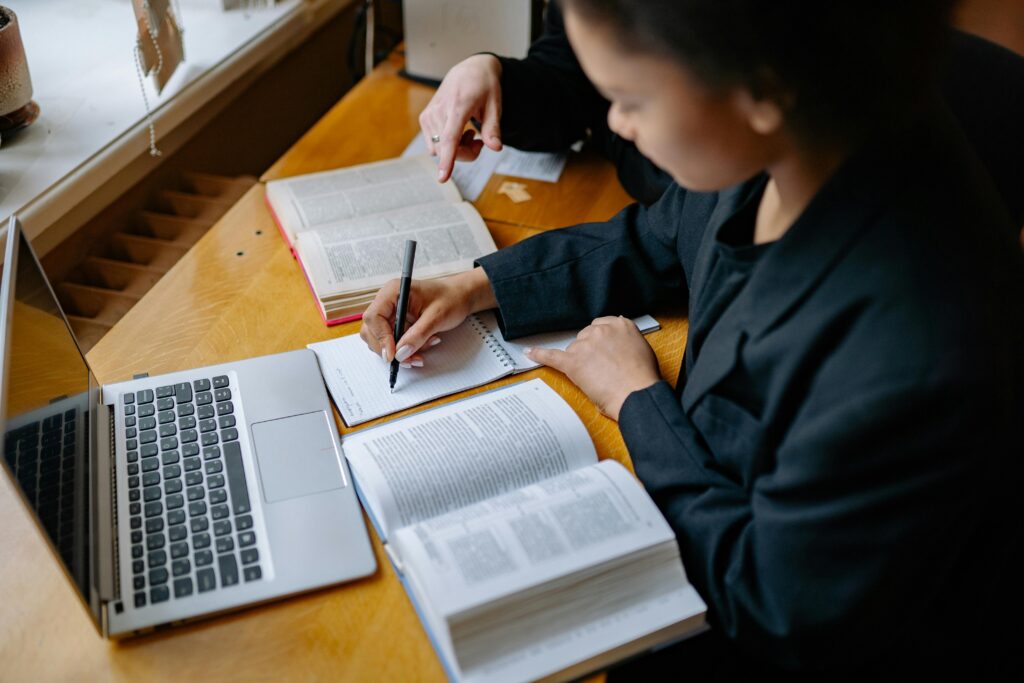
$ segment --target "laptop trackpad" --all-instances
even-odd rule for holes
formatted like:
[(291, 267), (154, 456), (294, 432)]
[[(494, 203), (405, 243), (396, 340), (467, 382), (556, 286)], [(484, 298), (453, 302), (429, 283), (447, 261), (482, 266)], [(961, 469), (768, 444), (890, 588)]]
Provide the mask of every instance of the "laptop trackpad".
[(340, 488), (344, 485), (337, 446), (328, 425), (326, 412), (319, 411), (257, 423), (251, 426), (265, 501), (271, 503), (311, 494)]

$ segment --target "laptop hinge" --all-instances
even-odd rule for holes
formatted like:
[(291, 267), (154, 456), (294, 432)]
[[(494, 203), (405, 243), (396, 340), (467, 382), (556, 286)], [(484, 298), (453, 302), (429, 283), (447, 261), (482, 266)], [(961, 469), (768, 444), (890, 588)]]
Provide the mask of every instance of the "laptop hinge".
[(117, 557), (116, 476), (114, 452), (114, 414), (110, 406), (100, 402), (96, 407), (97, 412), (96, 459), (96, 498), (96, 557), (97, 585), (101, 601), (105, 603), (119, 598), (120, 593), (118, 584)]

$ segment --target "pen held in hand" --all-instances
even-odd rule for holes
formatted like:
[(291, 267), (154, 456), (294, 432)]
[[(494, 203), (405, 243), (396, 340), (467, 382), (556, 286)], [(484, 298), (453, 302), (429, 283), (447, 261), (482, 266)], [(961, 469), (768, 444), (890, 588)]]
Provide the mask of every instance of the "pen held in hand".
[[(417, 241), (406, 239), (398, 300), (396, 308), (396, 316), (394, 330), (394, 339), (397, 347), (397, 343), (404, 334), (408, 309), (412, 276)], [(390, 367), (390, 390), (393, 394), (400, 364), (396, 357), (392, 361)]]

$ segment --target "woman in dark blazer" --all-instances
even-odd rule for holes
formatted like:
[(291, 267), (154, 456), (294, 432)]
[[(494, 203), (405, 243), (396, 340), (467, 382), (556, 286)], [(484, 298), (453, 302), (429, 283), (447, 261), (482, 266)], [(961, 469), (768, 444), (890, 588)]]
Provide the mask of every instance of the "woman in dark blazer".
[[(639, 477), (675, 529), (689, 578), (709, 605), (710, 635), (661, 654), (682, 675), (736, 677), (873, 675), (996, 672), (1021, 630), (1003, 631), (1000, 616), (1020, 616), (1018, 551), (1023, 526), (1015, 500), (1023, 478), (1019, 428), (1024, 416), (1024, 265), (1005, 206), (937, 92), (934, 77), (950, 2), (885, 3), (734, 0), (566, 0), (566, 29), (583, 69), (611, 104), (608, 124), (677, 181), (651, 207), (631, 206), (607, 223), (583, 225), (535, 237), (480, 260), (474, 272), (415, 284), (410, 310), (416, 321), (395, 346), (391, 336), (397, 287), (390, 283), (367, 310), (361, 334), (373, 352), (408, 362), (437, 333), (453, 327), (474, 311), (497, 307), (503, 331), (509, 338), (554, 329), (585, 327), (567, 352), (536, 349), (531, 357), (566, 373), (619, 426)], [(688, 301), (690, 324), (683, 371), (674, 389), (660, 377), (652, 350), (626, 318)]]

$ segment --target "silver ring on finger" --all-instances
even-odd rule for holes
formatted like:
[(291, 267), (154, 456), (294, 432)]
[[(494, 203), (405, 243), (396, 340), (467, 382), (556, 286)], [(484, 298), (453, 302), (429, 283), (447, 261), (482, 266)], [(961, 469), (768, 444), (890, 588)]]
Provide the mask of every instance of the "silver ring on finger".
[(431, 141), (434, 143), (439, 143), (441, 140), (441, 136), (436, 134), (431, 136)]

